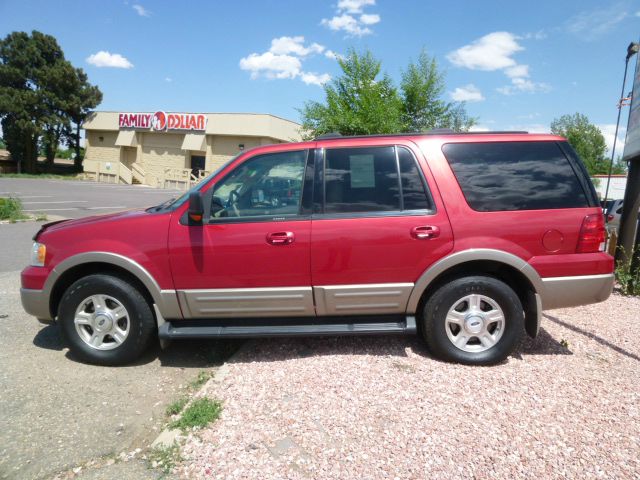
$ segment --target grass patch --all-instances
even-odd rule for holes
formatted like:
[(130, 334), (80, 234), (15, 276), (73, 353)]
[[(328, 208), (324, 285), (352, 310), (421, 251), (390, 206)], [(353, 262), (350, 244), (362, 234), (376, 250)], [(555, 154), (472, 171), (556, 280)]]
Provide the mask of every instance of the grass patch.
[(169, 416), (176, 415), (181, 412), (185, 405), (189, 402), (189, 398), (185, 396), (176, 400), (166, 407), (166, 414)]
[(24, 214), (22, 208), (22, 204), (20, 200), (15, 198), (0, 198), (0, 220), (8, 220), (11, 222), (27, 218)]
[(212, 372), (204, 371), (200, 371), (197, 376), (195, 380), (193, 380), (189, 385), (190, 389), (196, 390), (203, 386), (212, 376)]
[(169, 425), (173, 429), (177, 428), (183, 430), (183, 431), (194, 427), (204, 427), (218, 418), (222, 410), (222, 406), (221, 402), (212, 400), (205, 397), (193, 401), (184, 411), (179, 419)]
[(47, 215), (43, 213), (38, 213), (37, 215), (36, 213), (35, 220), (38, 221), (47, 221), (48, 219)]
[(150, 467), (159, 469), (166, 474), (170, 473), (176, 464), (182, 461), (181, 453), (179, 444), (175, 443), (173, 445), (166, 447), (156, 447), (149, 452), (148, 459)]

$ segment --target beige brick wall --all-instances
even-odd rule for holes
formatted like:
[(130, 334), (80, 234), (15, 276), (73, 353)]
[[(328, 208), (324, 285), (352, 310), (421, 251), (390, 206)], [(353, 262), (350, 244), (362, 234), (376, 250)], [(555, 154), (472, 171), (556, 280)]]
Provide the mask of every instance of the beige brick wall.
[[(118, 132), (106, 131), (87, 131), (86, 144), (86, 149), (85, 158), (89, 160), (120, 162), (120, 147), (115, 145)], [(100, 139), (102, 136), (102, 142)]]
[(244, 151), (261, 145), (275, 143), (279, 143), (278, 140), (264, 137), (221, 136), (207, 136), (207, 147), (208, 145), (206, 164), (206, 170), (211, 171), (217, 169), (225, 163), (231, 158), (240, 152), (238, 145), (244, 143)]

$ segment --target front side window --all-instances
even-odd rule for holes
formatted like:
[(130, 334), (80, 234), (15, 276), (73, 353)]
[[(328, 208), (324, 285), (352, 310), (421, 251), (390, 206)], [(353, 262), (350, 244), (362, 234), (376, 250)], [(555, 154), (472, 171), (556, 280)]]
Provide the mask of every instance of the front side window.
[(244, 162), (218, 183), (214, 186), (211, 208), (211, 219), (275, 216), (289, 216), (298, 215), (301, 197), (307, 151), (290, 151), (256, 156)]

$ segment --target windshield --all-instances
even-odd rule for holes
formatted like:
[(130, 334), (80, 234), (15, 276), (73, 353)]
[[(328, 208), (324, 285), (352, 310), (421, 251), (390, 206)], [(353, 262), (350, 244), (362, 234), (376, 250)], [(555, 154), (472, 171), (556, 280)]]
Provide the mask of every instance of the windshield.
[(148, 211), (156, 212), (162, 210), (168, 210), (177, 208), (186, 202), (191, 192), (199, 191), (201, 189), (207, 184), (209, 180), (215, 176), (221, 171), (238, 158), (242, 152), (233, 157), (217, 169), (177, 198), (172, 198), (156, 206), (149, 208)]

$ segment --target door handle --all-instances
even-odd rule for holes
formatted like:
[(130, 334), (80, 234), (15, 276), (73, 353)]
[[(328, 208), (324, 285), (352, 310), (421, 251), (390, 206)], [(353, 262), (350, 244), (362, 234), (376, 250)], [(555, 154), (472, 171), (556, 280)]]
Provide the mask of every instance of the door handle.
[(286, 245), (290, 244), (294, 242), (295, 236), (293, 232), (275, 232), (267, 234), (266, 239), (267, 243), (274, 245)]
[(416, 239), (430, 239), (438, 237), (440, 234), (440, 228), (437, 226), (416, 226), (411, 229), (411, 236)]

